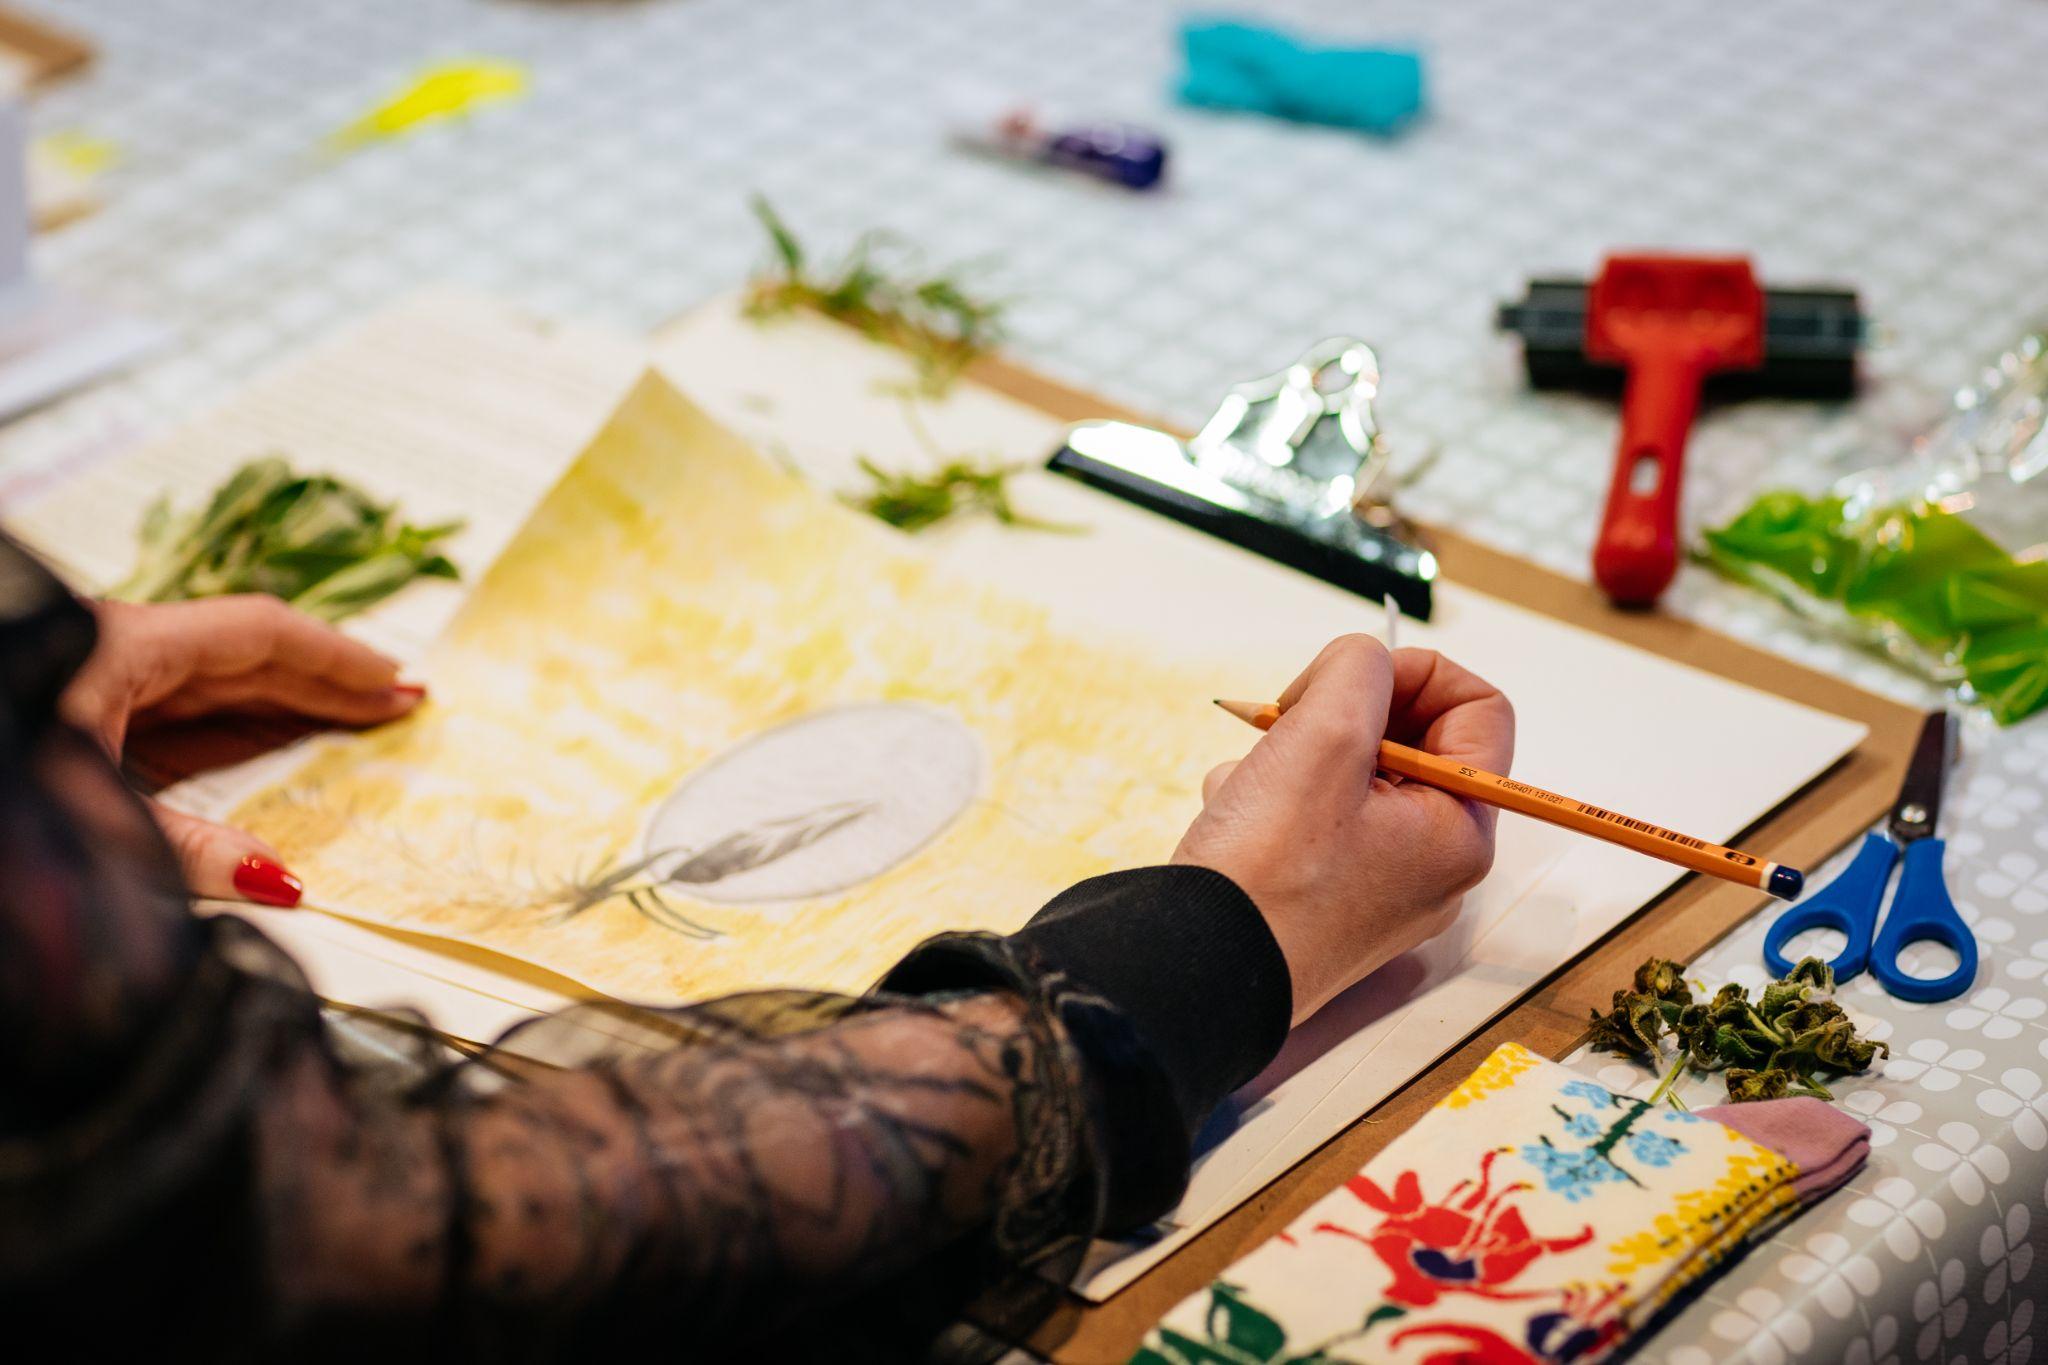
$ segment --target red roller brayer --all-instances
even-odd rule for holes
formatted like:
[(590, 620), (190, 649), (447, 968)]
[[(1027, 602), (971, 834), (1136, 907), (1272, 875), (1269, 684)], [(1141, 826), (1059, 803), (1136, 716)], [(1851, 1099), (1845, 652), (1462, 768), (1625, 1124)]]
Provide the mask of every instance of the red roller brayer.
[(1844, 397), (1853, 391), (1863, 323), (1854, 292), (1828, 289), (1765, 292), (1745, 258), (1620, 254), (1608, 258), (1591, 286), (1561, 281), (1533, 282), (1526, 301), (1502, 307), (1500, 325), (1521, 335), (1530, 378), (1538, 386), (1606, 387), (1623, 375), (1622, 426), (1615, 468), (1593, 556), (1593, 576), (1612, 601), (1626, 605), (1652, 604), (1674, 577), (1679, 559), (1679, 512), (1683, 453), (1690, 426), (1704, 390)]

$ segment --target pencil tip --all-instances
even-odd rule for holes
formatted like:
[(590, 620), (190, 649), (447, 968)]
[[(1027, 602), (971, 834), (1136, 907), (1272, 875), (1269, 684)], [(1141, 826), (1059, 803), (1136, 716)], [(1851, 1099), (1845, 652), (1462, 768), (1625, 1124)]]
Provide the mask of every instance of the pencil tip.
[(1262, 729), (1270, 727), (1276, 714), (1272, 706), (1258, 703), (1225, 699), (1215, 699), (1215, 704), (1232, 716)]

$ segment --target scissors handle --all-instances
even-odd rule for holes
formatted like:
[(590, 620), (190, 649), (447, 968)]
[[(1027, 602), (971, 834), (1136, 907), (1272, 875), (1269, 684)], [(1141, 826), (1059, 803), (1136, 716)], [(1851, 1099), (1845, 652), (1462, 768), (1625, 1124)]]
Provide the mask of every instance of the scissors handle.
[[(1960, 995), (1973, 982), (1978, 964), (1978, 948), (1973, 935), (1961, 919), (1946, 889), (1942, 868), (1945, 843), (1939, 838), (1924, 838), (1906, 845), (1898, 888), (1870, 954), (1871, 972), (1890, 995), (1921, 1004), (1942, 1001)], [(1908, 943), (1931, 940), (1952, 949), (1960, 960), (1955, 971), (1935, 980), (1908, 975), (1899, 966), (1899, 956)]]
[(1886, 834), (1871, 832), (1866, 837), (1851, 865), (1820, 890), (1784, 911), (1768, 930), (1764, 946), (1764, 960), (1773, 973), (1782, 977), (1795, 965), (1784, 957), (1784, 946), (1798, 935), (1812, 929), (1828, 928), (1842, 932), (1848, 939), (1842, 951), (1830, 964), (1838, 983), (1860, 975), (1870, 961), (1874, 931), (1883, 894), (1900, 849)]

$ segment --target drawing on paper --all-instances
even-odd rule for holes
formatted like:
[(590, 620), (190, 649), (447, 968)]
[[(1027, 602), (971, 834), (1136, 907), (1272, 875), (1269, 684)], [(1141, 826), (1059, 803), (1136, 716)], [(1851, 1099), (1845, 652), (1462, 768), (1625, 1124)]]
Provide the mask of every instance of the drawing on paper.
[(927, 844), (958, 818), (978, 792), (984, 766), (978, 739), (955, 715), (926, 705), (901, 702), (846, 706), (806, 716), (749, 740), (683, 781), (652, 814), (643, 843), (656, 877), (718, 904), (797, 900), (845, 890), (878, 876)]
[(1063, 887), (1113, 868), (1164, 861), (1198, 807), (1202, 772), (1243, 750), (1242, 737), (1215, 722), (1206, 697), (1273, 685), (1235, 661), (1168, 660), (1115, 640), (1079, 640), (1056, 629), (1044, 609), (972, 583), (760, 458), (657, 377), (639, 385), (487, 572), (425, 663), (431, 701), (408, 719), (369, 733), (320, 739), (280, 782), (247, 798), (228, 817), (276, 845), (321, 910), (482, 944), (627, 998), (660, 1002), (773, 984), (860, 991), (915, 943), (944, 929), (1013, 930)]

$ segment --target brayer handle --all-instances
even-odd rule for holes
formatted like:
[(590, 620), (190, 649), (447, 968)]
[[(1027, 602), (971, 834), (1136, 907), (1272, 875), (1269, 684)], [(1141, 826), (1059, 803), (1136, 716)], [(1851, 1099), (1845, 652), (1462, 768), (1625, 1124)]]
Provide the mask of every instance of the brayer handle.
[(1594, 578), (1613, 602), (1625, 605), (1653, 604), (1675, 575), (1679, 556), (1678, 516), (1684, 446), (1699, 400), (1705, 368), (1681, 346), (1635, 355), (1624, 397), (1620, 443), (1613, 477), (1593, 557)]

